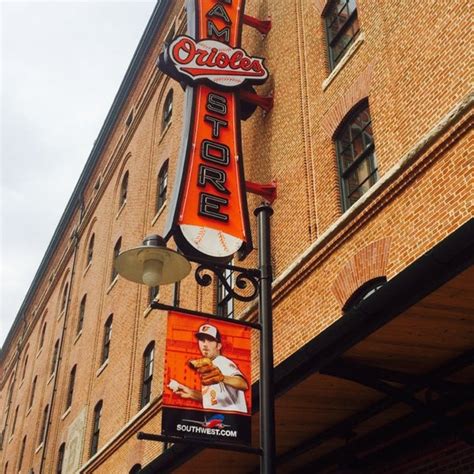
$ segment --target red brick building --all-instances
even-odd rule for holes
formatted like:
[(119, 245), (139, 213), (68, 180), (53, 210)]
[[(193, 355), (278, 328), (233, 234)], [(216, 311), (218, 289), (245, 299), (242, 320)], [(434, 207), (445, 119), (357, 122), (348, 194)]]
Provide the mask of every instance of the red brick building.
[[(411, 2), (373, 2), (366, 0), (248, 0), (245, 13), (262, 19), (271, 18), (272, 30), (266, 35), (244, 26), (242, 44), (247, 51), (265, 58), (271, 78), (256, 91), (275, 100), (269, 113), (258, 109), (242, 126), (245, 178), (258, 183), (278, 182), (272, 222), (273, 305), (277, 459), (278, 472), (423, 472), (470, 473), (474, 470), (472, 393), (474, 329), (473, 206), (472, 69), (467, 35), (471, 18), (467, 1), (447, 2), (428, 0), (415, 9)], [(112, 264), (118, 252), (138, 245), (146, 235), (163, 233), (176, 171), (181, 136), (184, 95), (181, 86), (158, 70), (155, 63), (164, 43), (187, 28), (183, 2), (161, 1), (157, 4), (94, 147), (1, 352), (1, 473), (92, 473), (165, 472), (258, 472), (258, 456), (224, 451), (138, 440), (137, 432), (161, 432), (162, 373), (167, 313), (149, 308), (151, 298), (202, 311), (233, 311), (234, 317), (254, 321), (258, 318), (256, 303), (220, 304), (216, 286), (202, 289), (190, 276), (178, 286), (162, 286), (158, 295), (117, 275)], [(258, 339), (255, 335), (252, 388), (254, 393), (253, 444), (258, 447)], [(261, 200), (249, 193), (248, 204), (251, 212)], [(255, 249), (241, 265), (256, 266)]]

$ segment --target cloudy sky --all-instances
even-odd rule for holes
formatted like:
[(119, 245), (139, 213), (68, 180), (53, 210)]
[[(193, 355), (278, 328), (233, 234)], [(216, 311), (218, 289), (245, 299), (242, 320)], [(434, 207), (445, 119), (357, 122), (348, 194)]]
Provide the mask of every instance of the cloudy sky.
[(0, 246), (1, 250), (0, 271), (0, 296), (1, 302), (0, 347), (3, 342), (20, 307), (91, 150), (155, 5), (155, 1), (125, 1), (95, 0), (79, 1), (59, 0), (46, 2), (34, 1), (0, 1), (1, 57), (0, 94)]

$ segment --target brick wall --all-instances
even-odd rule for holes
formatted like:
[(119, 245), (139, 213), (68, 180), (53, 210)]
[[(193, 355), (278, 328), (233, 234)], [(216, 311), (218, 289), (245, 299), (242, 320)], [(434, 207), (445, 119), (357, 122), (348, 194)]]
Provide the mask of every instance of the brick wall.
[[(266, 38), (246, 26), (242, 42), (248, 52), (265, 57), (272, 77), (258, 90), (261, 95), (274, 94), (274, 109), (267, 115), (258, 110), (242, 127), (246, 179), (258, 182), (278, 181), (278, 194), (272, 219), (273, 259), (276, 280), (274, 295), (274, 329), (275, 363), (279, 363), (339, 318), (344, 300), (371, 275), (382, 273), (390, 279), (472, 216), (472, 138), (468, 132), (472, 115), (467, 97), (470, 89), (465, 35), (469, 19), (467, 2), (426, 1), (415, 20), (411, 2), (357, 2), (363, 40), (335, 77), (329, 74), (321, 10), (326, 2), (310, 0), (248, 1), (247, 13), (262, 18), (271, 16), (273, 28)], [(16, 472), (22, 437), (27, 436), (22, 472), (33, 467), (37, 473), (45, 452), (44, 472), (53, 472), (59, 446), (77, 432), (81, 442), (74, 453), (82, 466), (88, 462), (94, 405), (104, 400), (98, 455), (84, 467), (84, 472), (126, 472), (136, 463), (147, 464), (163, 449), (159, 443), (138, 442), (135, 431), (159, 432), (166, 314), (148, 310), (148, 290), (119, 278), (111, 282), (112, 253), (117, 239), (122, 238), (122, 250), (138, 245), (146, 234), (163, 232), (169, 205), (156, 213), (156, 177), (164, 162), (169, 159), (169, 194), (173, 188), (181, 134), (184, 96), (180, 86), (156, 71), (155, 63), (163, 41), (172, 25), (183, 32), (184, 16), (179, 2), (175, 2), (142, 66), (140, 74), (84, 192), (85, 211), (81, 220), (77, 210), (48, 266), (25, 316), (2, 355), (0, 429), (8, 425), (1, 453), (2, 470), (7, 461), (9, 472)], [(342, 216), (339, 186), (332, 133), (354, 103), (368, 95), (381, 183)], [(214, 288), (199, 289), (190, 276), (181, 286), (181, 306), (210, 312), (215, 301)], [(143, 352), (152, 339), (156, 343), (151, 405), (139, 412)], [(374, 268), (363, 267), (360, 251), (375, 242), (390, 242), (390, 251), (382, 250)], [(101, 363), (104, 322), (113, 313), (113, 329), (108, 363)], [(161, 123), (163, 103), (170, 88), (175, 91), (172, 123), (162, 132)], [(52, 416), (46, 446), (41, 447), (38, 438), (43, 410), (52, 400)], [(65, 407), (70, 369), (76, 364), (77, 370), (73, 403), (69, 410)], [(119, 206), (120, 184), (126, 171), (130, 176), (126, 204)], [(56, 374), (50, 375), (55, 341), (63, 341)], [(77, 321), (81, 299), (88, 294), (83, 329), (77, 333)], [(69, 302), (64, 312), (58, 310), (66, 281), (69, 285)], [(236, 311), (255, 318), (255, 307), (238, 303)], [(173, 287), (162, 287), (159, 300), (171, 303)], [(86, 257), (91, 234), (95, 235), (94, 256), (89, 266)], [(38, 349), (42, 323), (48, 324), (44, 345)], [(32, 380), (38, 379), (33, 405), (29, 408)], [(15, 432), (10, 437), (12, 415), (19, 406)], [(258, 378), (258, 351), (254, 352), (253, 379)], [(255, 209), (260, 199), (249, 195), (249, 210)], [(250, 266), (256, 265), (256, 250), (243, 263)], [(463, 102), (463, 106), (448, 120), (448, 112)], [(8, 389), (14, 380), (13, 397), (8, 405)], [(127, 126), (125, 122), (133, 108), (133, 121)], [(344, 275), (352, 272), (354, 278), (347, 284)], [(77, 247), (70, 235), (77, 230)], [(255, 221), (251, 216), (252, 230), (255, 237)], [(23, 378), (25, 356), (29, 357)], [(428, 137), (426, 146), (417, 146)]]

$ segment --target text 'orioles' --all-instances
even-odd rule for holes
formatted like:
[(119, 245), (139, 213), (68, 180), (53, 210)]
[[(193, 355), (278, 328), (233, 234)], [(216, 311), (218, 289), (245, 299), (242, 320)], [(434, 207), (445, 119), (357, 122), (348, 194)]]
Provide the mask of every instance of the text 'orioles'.
[[(240, 49), (234, 49), (230, 55), (224, 51), (220, 51), (216, 48), (207, 49), (199, 48), (199, 44), (190, 38), (183, 37), (173, 46), (172, 55), (176, 62), (182, 65), (186, 65), (191, 63), (201, 67), (206, 66), (212, 69), (205, 69), (205, 75), (213, 72), (216, 74), (222, 73), (219, 69), (225, 70), (226, 74), (235, 70), (238, 75), (238, 71), (245, 72), (247, 76), (252, 72), (250, 75), (254, 75), (258, 77), (266, 75), (261, 58), (253, 58), (246, 55), (244, 51)], [(194, 75), (204, 74), (200, 69), (184, 69)]]

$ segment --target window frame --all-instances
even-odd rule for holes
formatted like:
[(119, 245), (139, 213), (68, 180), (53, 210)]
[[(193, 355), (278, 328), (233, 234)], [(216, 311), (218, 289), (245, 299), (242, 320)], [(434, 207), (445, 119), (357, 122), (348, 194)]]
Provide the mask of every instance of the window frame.
[(154, 287), (149, 287), (148, 294), (148, 303), (149, 307), (151, 305), (153, 301), (157, 300), (159, 297), (160, 290), (160, 286), (156, 286)]
[(48, 322), (44, 321), (42, 327), (40, 335), (38, 351), (39, 351), (43, 348), (45, 340), (46, 331), (47, 327), (47, 323)]
[(34, 401), (37, 383), (37, 380), (38, 376), (36, 375), (33, 380), (30, 393), (30, 396), (28, 408), (32, 408)]
[(27, 436), (26, 434), (23, 438), (19, 456), (18, 467), (18, 471), (20, 471), (22, 466), (24, 455), (25, 450), (26, 446)]
[(80, 333), (82, 331), (83, 327), (84, 320), (87, 301), (87, 293), (85, 293), (82, 298), (80, 304), (77, 323), (76, 330), (76, 335)]
[(115, 260), (118, 256), (120, 254), (122, 243), (122, 237), (119, 237), (116, 242), (113, 251), (112, 268), (111, 279), (111, 283), (113, 282), (118, 275), (118, 273), (115, 267)]
[(92, 427), (92, 432), (90, 448), (90, 457), (94, 456), (98, 451), (100, 431), (100, 422), (102, 414), (103, 405), (103, 401), (99, 400), (95, 406), (94, 411)]
[(143, 354), (142, 386), (140, 396), (140, 410), (149, 403), (151, 399), (151, 392), (153, 376), (154, 368), (155, 346), (155, 341), (151, 341), (146, 348)]
[(94, 250), (95, 240), (95, 233), (93, 233), (90, 238), (89, 241), (87, 252), (87, 259), (86, 266), (88, 266), (92, 262)]
[(75, 364), (71, 370), (69, 376), (68, 390), (66, 400), (66, 404), (65, 408), (66, 410), (72, 406), (73, 395), (74, 393), (75, 383), (77, 368), (77, 364)]
[[(360, 31), (360, 27), (358, 19), (358, 12), (356, 0), (346, 0), (343, 6), (336, 12), (335, 6), (339, 4), (339, 0), (331, 0), (328, 4), (323, 14), (326, 37), (329, 65), (330, 71), (334, 70), (337, 65), (347, 52), (348, 48), (353, 44)], [(352, 32), (352, 36), (336, 57), (334, 50), (345, 33), (349, 31), (354, 25), (355, 23), (357, 30)], [(331, 34), (331, 28), (338, 19), (341, 13), (346, 8), (349, 14), (344, 22), (333, 36)], [(349, 9), (353, 2), (353, 9), (349, 13)]]
[(109, 316), (104, 324), (103, 342), (102, 346), (101, 365), (105, 363), (109, 359), (110, 351), (110, 345), (112, 334), (113, 314), (109, 315)]
[(168, 92), (166, 96), (165, 100), (163, 104), (162, 115), (162, 119), (161, 130), (163, 133), (171, 122), (172, 117), (173, 113), (174, 97), (174, 91), (172, 87)]
[(166, 160), (162, 165), (158, 174), (157, 181), (156, 209), (155, 210), (157, 213), (163, 207), (166, 201), (167, 196), (169, 173), (169, 160)]
[(47, 425), (49, 412), (49, 404), (47, 404), (44, 409), (43, 411), (43, 415), (41, 427), (39, 434), (40, 434), (38, 442), (38, 446), (40, 446), (44, 443), (47, 429)]
[(53, 353), (52, 362), (51, 360), (50, 376), (51, 376), (55, 373), (56, 369), (56, 366), (58, 358), (59, 348), (59, 344), (60, 340), (58, 338), (54, 346)]
[(127, 170), (124, 174), (122, 178), (120, 188), (119, 209), (127, 202), (128, 193), (129, 177), (129, 170)]
[(56, 474), (62, 474), (62, 470), (64, 461), (65, 451), (65, 442), (63, 442), (60, 446), (58, 450), (58, 456), (56, 466)]
[(10, 436), (13, 436), (16, 428), (16, 426), (18, 415), (19, 409), (19, 405), (17, 405), (15, 410), (13, 420), (11, 429)]
[[(374, 135), (372, 131), (370, 137), (370, 142), (366, 146), (364, 142), (367, 134), (366, 130), (369, 126), (372, 129), (372, 119), (368, 102), (367, 100), (363, 100), (351, 109), (344, 118), (334, 134), (333, 139), (335, 146), (339, 178), (339, 182), (341, 195), (341, 206), (344, 213), (347, 210), (359, 200), (366, 191), (354, 200), (350, 201), (352, 197), (365, 183), (369, 183), (369, 190), (378, 180), (378, 168), (376, 160), (375, 150)], [(349, 179), (356, 174), (358, 169), (362, 166), (366, 161), (369, 171), (367, 177), (362, 181), (358, 183), (357, 187), (351, 190), (349, 188)], [(353, 126), (359, 117), (366, 112), (369, 118), (369, 120), (356, 136), (352, 134)], [(354, 151), (354, 141), (360, 138), (362, 141), (363, 150), (357, 155)], [(346, 166), (343, 163), (343, 154), (350, 148), (351, 155), (351, 163)], [(350, 140), (348, 145), (344, 146), (342, 137), (345, 133), (349, 133)]]
[(22, 380), (23, 381), (25, 379), (27, 367), (29, 359), (29, 354), (27, 353), (23, 362)]
[(62, 296), (60, 309), (60, 313), (63, 313), (66, 309), (68, 296), (69, 284), (67, 281), (64, 286)]

